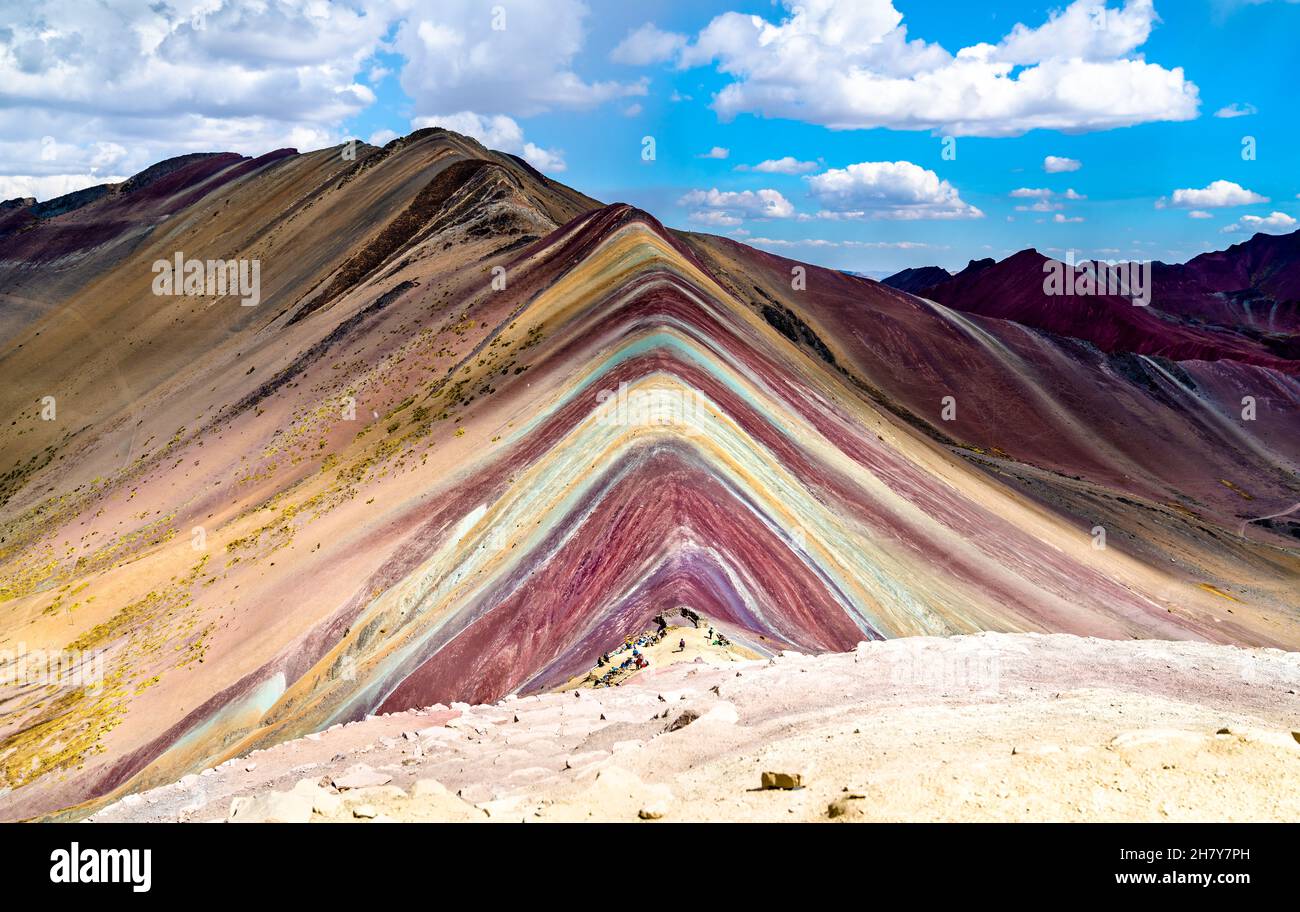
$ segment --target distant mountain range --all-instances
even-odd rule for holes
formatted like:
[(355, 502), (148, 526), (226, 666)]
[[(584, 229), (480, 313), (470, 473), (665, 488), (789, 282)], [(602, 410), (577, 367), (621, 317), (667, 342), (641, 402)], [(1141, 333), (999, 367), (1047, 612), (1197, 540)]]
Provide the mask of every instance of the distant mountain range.
[(1009, 320), (1031, 327), (1090, 342), (1107, 352), (1159, 355), (1176, 360), (1235, 360), (1293, 373), (1300, 353), (1300, 284), (1300, 232), (1279, 236), (1260, 234), (1223, 252), (1205, 253), (1182, 265), (1151, 264), (1151, 296), (1149, 306), (1137, 306), (1124, 295), (1058, 296), (1044, 291), (1045, 266), (1053, 262), (1030, 248), (999, 262), (982, 258), (953, 276), (937, 266), (908, 269), (883, 279), (883, 283), (969, 313)]

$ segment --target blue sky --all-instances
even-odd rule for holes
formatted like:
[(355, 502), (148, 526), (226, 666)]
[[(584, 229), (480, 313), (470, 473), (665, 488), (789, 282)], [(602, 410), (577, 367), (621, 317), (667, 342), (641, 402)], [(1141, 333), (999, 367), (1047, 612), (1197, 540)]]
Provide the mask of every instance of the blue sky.
[[(1030, 245), (1050, 254), (1177, 261), (1269, 231), (1295, 230), (1300, 213), (1296, 89), (1300, 4), (1283, 0), (1078, 0), (1072, 3), (1007, 2), (989, 5), (911, 0), (803, 0), (802, 4), (736, 0), (622, 3), (569, 0), (374, 0), (363, 5), (316, 0), (120, 2), (110, 12), (86, 1), (5, 3), (0, 29), (0, 196), (49, 195), (127, 174), (168, 155), (208, 148), (255, 154), (282, 145), (316, 149), (350, 136), (381, 141), (430, 122), (445, 123), (524, 156), (557, 178), (605, 201), (631, 201), (676, 227), (726, 234), (791, 257), (876, 275), (930, 262), (957, 269), (972, 257), (1001, 257)], [(646, 135), (655, 138), (655, 160), (641, 157)], [(1254, 158), (1243, 157), (1243, 138), (1254, 138)], [(1045, 168), (1049, 155), (1071, 170)], [(789, 158), (789, 167), (755, 167)]]

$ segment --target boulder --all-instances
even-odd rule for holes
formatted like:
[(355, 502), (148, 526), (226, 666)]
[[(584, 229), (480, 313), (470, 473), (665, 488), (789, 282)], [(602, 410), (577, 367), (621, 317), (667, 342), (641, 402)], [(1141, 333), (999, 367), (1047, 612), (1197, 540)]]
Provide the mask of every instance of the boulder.
[(273, 792), (252, 796), (240, 796), (232, 799), (226, 821), (233, 823), (304, 823), (309, 822), (313, 807), (312, 797), (296, 792)]
[(802, 779), (802, 774), (786, 772), (764, 771), (761, 777), (761, 788), (766, 789), (783, 789), (787, 790), (801, 788), (803, 784)]
[(333, 778), (332, 783), (335, 788), (341, 791), (346, 790), (380, 786), (391, 782), (393, 776), (376, 770), (365, 764), (356, 764), (340, 775)]
[(320, 789), (312, 798), (312, 809), (314, 813), (327, 817), (337, 816), (342, 807), (342, 800), (339, 796)]
[(435, 779), (421, 779), (416, 781), (412, 789), (412, 796), (415, 798), (421, 798), (447, 795), (448, 791), (444, 785)]

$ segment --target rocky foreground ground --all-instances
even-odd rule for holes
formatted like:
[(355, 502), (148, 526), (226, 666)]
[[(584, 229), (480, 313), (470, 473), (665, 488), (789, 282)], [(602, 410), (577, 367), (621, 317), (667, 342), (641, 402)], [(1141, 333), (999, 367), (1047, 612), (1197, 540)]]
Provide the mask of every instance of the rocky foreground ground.
[(122, 800), (95, 813), (93, 821), (284, 821), (357, 823), (391, 821), (907, 821), (1300, 820), (1300, 654), (1186, 642), (1101, 640), (1068, 636), (984, 634), (949, 638), (911, 638), (862, 644), (852, 653), (753, 660), (692, 650), (686, 662), (656, 664), (617, 688), (572, 689), (481, 706), (435, 706), (334, 727)]

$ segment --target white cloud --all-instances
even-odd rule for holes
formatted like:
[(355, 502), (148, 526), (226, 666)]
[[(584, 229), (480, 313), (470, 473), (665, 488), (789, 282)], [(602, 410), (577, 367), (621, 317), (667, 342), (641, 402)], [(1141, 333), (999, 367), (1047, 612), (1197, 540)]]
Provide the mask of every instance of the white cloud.
[(687, 39), (685, 35), (661, 30), (648, 22), (629, 33), (611, 52), (610, 59), (617, 63), (641, 66), (669, 60), (685, 46)]
[(700, 158), (723, 160), (728, 158), (730, 153), (728, 148), (714, 146), (709, 152), (696, 156)]
[(495, 29), (490, 9), (480, 0), (420, 0), (405, 14), (392, 43), (393, 50), (406, 58), (399, 82), (418, 110), (492, 110), (515, 116), (528, 116), (552, 109), (585, 109), (616, 98), (647, 95), (646, 79), (630, 83), (615, 81), (587, 82), (573, 70), (573, 61), (584, 45), (587, 5), (579, 0), (515, 0), (504, 6), (506, 28)]
[(1019, 205), (1015, 207), (1016, 211), (1025, 212), (1055, 212), (1065, 208), (1064, 204), (1058, 200), (1078, 201), (1087, 199), (1086, 195), (1079, 194), (1072, 188), (1060, 193), (1047, 188), (1019, 188), (1010, 192), (1009, 196), (1013, 198), (1034, 200), (1033, 204)]
[(386, 129), (382, 129), (373, 133), (367, 141), (371, 145), (382, 147), (393, 140), (397, 138), (399, 134), (392, 130)]
[(1233, 103), (1216, 111), (1214, 115), (1217, 118), (1233, 118), (1252, 115), (1258, 112), (1254, 105), (1247, 103), (1243, 104), (1237, 103)]
[(1168, 199), (1162, 198), (1156, 202), (1157, 209), (1171, 206), (1176, 208), (1203, 209), (1218, 208), (1256, 204), (1268, 202), (1268, 198), (1244, 188), (1237, 183), (1225, 180), (1216, 180), (1203, 189), (1188, 188), (1175, 190)]
[(1014, 198), (1024, 198), (1043, 199), (1050, 198), (1053, 194), (1052, 190), (1045, 188), (1019, 188), (1012, 191), (1009, 195)]
[(1259, 232), (1271, 234), (1287, 233), (1296, 229), (1298, 223), (1296, 219), (1280, 211), (1276, 211), (1265, 217), (1247, 215), (1241, 216), (1238, 222), (1229, 225), (1222, 229), (1222, 233), (1251, 232)]
[(785, 156), (778, 159), (765, 160), (756, 165), (738, 165), (734, 170), (743, 172), (751, 171), (759, 173), (795, 175), (805, 174), (816, 170), (819, 166), (817, 162), (809, 161), (800, 161), (791, 156)]
[(1049, 155), (1044, 158), (1043, 167), (1047, 173), (1057, 173), (1078, 171), (1082, 166), (1081, 161), (1072, 158)]
[(488, 116), (469, 111), (463, 111), (454, 114), (422, 116), (412, 121), (412, 128), (420, 128), (437, 126), (473, 137), (488, 148), (518, 155), (542, 172), (559, 173), (566, 169), (562, 150), (545, 149), (525, 140), (523, 128), (511, 117), (499, 114)]
[[(341, 124), (376, 100), (363, 78), (393, 16), (393, 2), (323, 4), (304, 0), (271, 0), (256, 4), (219, 4), (204, 0), (173, 0), (167, 3), (103, 3), (70, 5), (59, 0), (6, 3), (0, 40), (0, 174), (34, 179), (33, 188), (46, 195), (60, 187), (134, 173), (164, 158), (189, 152), (223, 150), (258, 155), (279, 147), (318, 148), (343, 140)], [(45, 135), (57, 143), (57, 155), (39, 145)]]
[(823, 218), (932, 219), (975, 218), (984, 216), (980, 210), (964, 202), (955, 187), (932, 172), (908, 161), (890, 162), (862, 162), (840, 169), (833, 169), (807, 178), (811, 196), (824, 207), (818, 216)]
[(1209, 219), (1213, 218), (1211, 213), (1200, 210), (1191, 210), (1188, 214), (1189, 218), (1201, 220), (1204, 219)]
[(1053, 218), (1053, 223), (1079, 223), (1086, 220), (1082, 217), (1070, 217), (1058, 212)]
[(730, 227), (740, 225), (744, 221), (741, 217), (719, 210), (698, 210), (687, 215), (690, 221), (718, 227)]
[(42, 201), (51, 199), (92, 186), (107, 183), (118, 183), (127, 179), (124, 175), (61, 174), (41, 176), (21, 175), (0, 176), (0, 201), (16, 198), (35, 198)]
[(643, 111), (643, 106), (639, 103), (634, 103), (624, 108), (622, 113), (627, 117), (635, 117), (640, 115)]
[(675, 55), (679, 67), (713, 64), (733, 80), (714, 96), (713, 107), (724, 120), (746, 113), (808, 121), (836, 129), (886, 128), (939, 131), (954, 135), (1007, 136), (1038, 128), (1078, 131), (1106, 129), (1154, 121), (1194, 119), (1200, 95), (1179, 66), (1171, 69), (1146, 61), (1141, 51), (1156, 18), (1152, 0), (1127, 0), (1121, 9), (1105, 9), (1103, 0), (1077, 0), (1034, 29), (1020, 24), (996, 44), (978, 43), (951, 53), (938, 44), (912, 39), (891, 0), (781, 0), (788, 14), (778, 22), (730, 11), (716, 17)]
[[(491, 111), (517, 118), (552, 109), (583, 109), (612, 100), (645, 96), (649, 80), (592, 80), (576, 72), (575, 61), (585, 42), (589, 5), (581, 0), (514, 0), (502, 5), (505, 21), (480, 0), (262, 0), (240, 3), (212, 0), (121, 0), (111, 3), (71, 3), (66, 0), (10, 0), (0, 18), (0, 176), (99, 180), (104, 173), (131, 174), (167, 157), (189, 152), (223, 150), (256, 155), (278, 148), (316, 149), (349, 139), (342, 126), (378, 100), (372, 87), (396, 74), (417, 116), (444, 111)], [(521, 146), (524, 156), (554, 166), (559, 159), (546, 150)], [(60, 154), (50, 157), (38, 141), (53, 136)], [(59, 181), (32, 184), (43, 191)]]
[[(735, 225), (743, 218), (788, 218), (794, 215), (794, 207), (778, 190), (770, 189), (735, 191), (722, 191), (716, 189), (694, 190), (679, 198), (678, 205), (698, 209), (691, 217), (696, 221), (706, 221), (711, 224)], [(717, 215), (706, 215), (711, 212)]]

